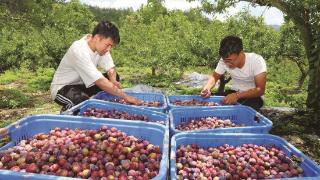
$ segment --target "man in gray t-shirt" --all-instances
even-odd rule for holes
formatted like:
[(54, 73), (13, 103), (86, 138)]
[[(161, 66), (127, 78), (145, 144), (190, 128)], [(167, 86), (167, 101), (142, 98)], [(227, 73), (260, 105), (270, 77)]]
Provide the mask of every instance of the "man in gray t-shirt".
[(220, 46), (219, 55), (222, 57), (212, 75), (202, 90), (200, 95), (204, 97), (209, 97), (211, 94), (211, 89), (216, 83), (222, 75), (226, 72), (230, 73), (232, 80), (232, 89), (222, 94), (216, 94), (219, 95), (224, 95), (223, 104), (233, 104), (238, 102), (244, 105), (250, 106), (257, 110), (259, 110), (263, 105), (263, 101), (261, 97), (265, 91), (267, 71), (265, 60), (259, 55), (254, 53), (247, 53), (243, 52), (243, 46), (242, 41), (239, 37), (231, 36), (227, 36), (221, 41)]
[[(94, 29), (91, 35), (87, 35), (73, 43), (61, 61), (55, 73), (50, 87), (52, 99), (58, 104), (63, 106), (62, 111), (66, 110), (79, 103), (90, 98), (93, 95), (100, 91), (104, 91), (112, 95), (118, 96), (122, 98), (127, 102), (136, 105), (141, 104), (141, 101), (124, 93), (121, 89), (120, 83), (117, 81), (115, 67), (111, 56), (110, 51), (114, 44), (118, 44), (120, 41), (119, 31), (116, 26), (109, 22), (100, 22)], [(102, 74), (97, 68), (98, 66), (108, 73)]]

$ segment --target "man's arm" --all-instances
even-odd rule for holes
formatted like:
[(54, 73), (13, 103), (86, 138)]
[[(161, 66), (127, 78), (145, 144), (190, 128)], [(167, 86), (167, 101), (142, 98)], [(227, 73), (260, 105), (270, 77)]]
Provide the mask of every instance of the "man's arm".
[(121, 83), (117, 81), (117, 73), (115, 67), (112, 68), (107, 71), (107, 75), (108, 75), (110, 81), (116, 86), (121, 89)]
[(258, 97), (263, 95), (265, 91), (266, 81), (267, 73), (265, 72), (259, 74), (254, 77), (256, 86), (256, 88), (250, 89), (248, 91), (240, 92), (233, 93), (226, 96), (223, 101), (226, 104), (232, 104), (236, 103), (239, 99), (244, 98), (249, 98)]
[(3, 136), (7, 135), (8, 133), (8, 129), (6, 128), (0, 128), (0, 137)]
[(141, 101), (133, 97), (129, 96), (126, 94), (120, 89), (115, 85), (107, 79), (105, 77), (101, 77), (103, 78), (99, 78), (96, 82), (95, 80), (95, 85), (96, 85), (101, 89), (104, 91), (116, 96), (123, 98), (125, 101), (133, 104), (138, 105), (142, 103)]
[(211, 91), (212, 87), (214, 87), (216, 83), (219, 79), (221, 75), (215, 72), (214, 71), (211, 77), (210, 75), (210, 77), (206, 84), (202, 90), (200, 95), (207, 98), (208, 97), (211, 95)]
[(239, 99), (240, 98), (250, 98), (262, 96), (265, 92), (266, 80), (267, 74), (268, 73), (264, 72), (259, 74), (254, 78), (255, 80), (256, 88), (251, 89), (247, 91), (242, 92), (238, 92)]
[(114, 67), (110, 69), (107, 71), (107, 72), (109, 79), (109, 80), (113, 82), (116, 81), (116, 71)]

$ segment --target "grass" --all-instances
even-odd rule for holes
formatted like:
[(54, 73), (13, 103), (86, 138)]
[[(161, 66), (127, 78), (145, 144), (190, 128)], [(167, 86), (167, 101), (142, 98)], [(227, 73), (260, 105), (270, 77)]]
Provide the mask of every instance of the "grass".
[(17, 80), (18, 80), (19, 77), (17, 75), (15, 71), (7, 71), (2, 75), (0, 77), (0, 84), (3, 85), (11, 83)]
[(33, 73), (26, 69), (22, 68), (23, 69), (15, 70), (17, 69), (9, 70), (5, 71), (4, 73), (0, 75), (0, 85), (6, 85), (15, 82), (26, 82), (25, 80), (29, 79), (34, 77), (34, 73)]
[(39, 68), (37, 71), (33, 72), (27, 70), (23, 68), (20, 70), (8, 70), (3, 73), (5, 74), (0, 74), (0, 89), (8, 88), (17, 89), (29, 93), (33, 93), (39, 91), (48, 91), (50, 87), (50, 84), (52, 80), (54, 72), (54, 68)]
[(30, 97), (24, 94), (18, 90), (16, 89), (2, 89), (4, 90), (0, 90), (0, 98), (1, 96), (0, 103), (0, 108), (12, 108), (23, 107), (28, 106), (32, 104), (30, 100)]
[(11, 124), (19, 119), (16, 115), (15, 117), (14, 117), (11, 119), (2, 120), (0, 121), (0, 125), (1, 129), (3, 127), (5, 127)]

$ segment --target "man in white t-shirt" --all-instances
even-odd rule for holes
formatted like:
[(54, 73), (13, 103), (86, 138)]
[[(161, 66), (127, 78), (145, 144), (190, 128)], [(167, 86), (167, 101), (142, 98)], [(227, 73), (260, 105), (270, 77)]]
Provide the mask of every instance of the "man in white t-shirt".
[[(114, 24), (107, 22), (100, 22), (94, 29), (91, 35), (87, 35), (73, 43), (61, 61), (55, 73), (50, 87), (52, 99), (57, 103), (62, 106), (62, 111), (66, 110), (79, 103), (90, 98), (93, 95), (100, 91), (104, 91), (110, 94), (123, 98), (126, 102), (137, 105), (142, 103), (141, 101), (124, 93), (121, 89), (121, 85), (117, 80), (117, 75), (110, 51), (114, 44), (118, 44), (120, 41), (119, 30)], [(97, 68), (98, 66), (108, 73), (102, 74)]]
[(232, 79), (232, 88), (224, 93), (218, 95), (224, 95), (223, 104), (233, 104), (237, 102), (244, 105), (250, 106), (257, 110), (259, 110), (263, 105), (263, 101), (261, 97), (265, 91), (267, 73), (266, 72), (266, 64), (264, 59), (260, 55), (253, 53), (247, 53), (243, 52), (243, 46), (242, 41), (239, 37), (233, 36), (227, 36), (221, 41), (220, 45), (219, 54), (221, 58), (215, 70), (202, 90), (200, 95), (204, 97), (209, 97), (211, 94), (211, 89), (216, 83), (223, 74), (227, 71), (230, 75)]

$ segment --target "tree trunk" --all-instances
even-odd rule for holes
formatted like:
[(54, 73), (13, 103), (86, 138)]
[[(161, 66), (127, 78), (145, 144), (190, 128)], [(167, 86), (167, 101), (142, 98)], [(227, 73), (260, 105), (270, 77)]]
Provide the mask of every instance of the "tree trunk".
[(301, 90), (305, 80), (308, 74), (308, 72), (306, 70), (306, 66), (304, 62), (300, 59), (296, 59), (293, 57), (290, 58), (297, 64), (298, 68), (300, 71), (300, 76), (298, 81), (297, 88), (299, 90)]
[[(288, 15), (292, 20), (298, 28), (301, 34), (301, 38), (303, 41), (305, 49), (309, 64), (309, 78), (310, 78), (308, 86), (308, 95), (306, 104), (308, 108), (320, 112), (320, 50), (319, 44), (320, 44), (319, 40), (317, 41), (315, 37), (318, 37), (319, 33), (319, 29), (314, 24), (314, 28), (312, 32), (312, 25), (310, 22), (310, 14), (307, 9), (303, 16), (299, 16), (299, 14), (292, 10), (284, 1), (271, 0), (269, 1), (272, 5)], [(244, 0), (247, 1), (249, 0)]]
[(156, 75), (156, 71), (155, 67), (152, 67), (152, 76), (155, 76)]
[(231, 79), (231, 77), (230, 77), (227, 79), (225, 79), (225, 75), (221, 75), (219, 81), (220, 79), (220, 84), (218, 90), (218, 94), (220, 94), (224, 93), (225, 86)]
[(305, 80), (308, 74), (307, 72), (301, 72), (301, 74), (299, 78), (298, 85), (298, 89), (301, 90)]
[(309, 64), (309, 80), (308, 89), (307, 106), (308, 108), (319, 112), (320, 110), (320, 49), (316, 50), (317, 47), (314, 47), (314, 51), (310, 54), (312, 55), (308, 58)]

